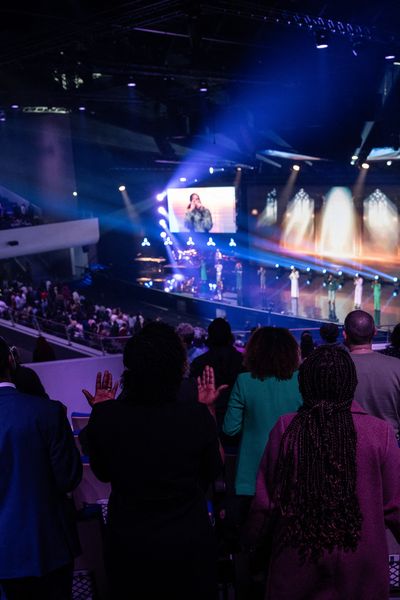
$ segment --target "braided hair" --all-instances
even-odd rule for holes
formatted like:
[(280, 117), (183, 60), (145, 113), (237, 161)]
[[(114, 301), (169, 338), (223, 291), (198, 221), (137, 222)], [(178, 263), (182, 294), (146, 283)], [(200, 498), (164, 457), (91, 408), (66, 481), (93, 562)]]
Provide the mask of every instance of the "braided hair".
[(356, 491), (357, 472), (356, 463), (357, 437), (350, 409), (357, 382), (355, 366), (349, 354), (345, 349), (324, 345), (314, 351), (301, 365), (299, 371), (299, 386), (304, 402), (282, 437), (275, 475), (273, 496), (275, 504), (286, 520), (279, 542), (282, 546), (296, 547), (302, 560), (318, 561), (324, 551), (331, 552), (335, 547), (348, 551), (356, 549), (360, 538), (362, 518)]

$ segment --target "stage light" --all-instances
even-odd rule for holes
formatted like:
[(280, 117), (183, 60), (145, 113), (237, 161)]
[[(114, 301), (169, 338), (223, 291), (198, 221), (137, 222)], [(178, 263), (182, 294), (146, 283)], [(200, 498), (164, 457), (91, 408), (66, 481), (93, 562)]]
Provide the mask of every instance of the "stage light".
[(379, 276), (377, 275), (373, 278), (376, 280), (380, 279), (379, 278)]
[(307, 272), (310, 272), (311, 270), (310, 266), (309, 268), (308, 266), (306, 269)]
[(159, 220), (159, 224), (162, 228), (166, 228), (167, 226), (166, 220), (165, 219), (161, 219)]
[(210, 236), (207, 242), (207, 246), (214, 246), (216, 245), (215, 242), (214, 242), (212, 237)]
[(397, 277), (393, 277), (393, 281), (394, 283), (398, 282), (398, 278)]
[(82, 112), (86, 110), (86, 107), (82, 106), (80, 106), (78, 110)]
[(158, 213), (163, 215), (166, 216), (167, 216), (167, 212), (165, 208), (166, 207), (160, 206), (158, 208)]
[(275, 265), (275, 269), (276, 267), (278, 269), (280, 266), (277, 262)]
[(292, 167), (293, 170), (298, 172), (299, 170), (300, 172), (300, 166), (296, 164), (295, 163)]
[(355, 161), (353, 160), (352, 159), (350, 163), (353, 167), (355, 165)]
[(358, 160), (358, 155), (354, 155), (350, 158), (354, 161)]
[(156, 196), (156, 200), (160, 202), (163, 201), (167, 194), (165, 191), (164, 192), (158, 193)]
[(149, 246), (151, 245), (148, 239), (146, 238), (148, 237), (144, 237), (142, 242), (141, 245), (142, 247)]
[(164, 245), (169, 246), (167, 245), (172, 245), (173, 243), (170, 237), (169, 236), (165, 239), (164, 244)]
[(208, 91), (208, 87), (206, 83), (207, 82), (202, 81), (200, 84), (199, 88), (199, 92), (204, 93), (206, 93)]
[(75, 197), (79, 196), (77, 195), (79, 194), (75, 191), (71, 193), (73, 194), (72, 195)]
[(392, 164), (392, 162), (393, 161), (390, 160), (386, 161), (386, 165), (389, 166), (393, 165)]
[(127, 87), (133, 88), (136, 87), (136, 83), (132, 81), (130, 81), (127, 83)]
[(214, 169), (211, 165), (209, 168), (209, 173), (212, 174), (214, 173)]
[(306, 285), (311, 285), (311, 280), (309, 279), (306, 280)]
[(338, 276), (342, 276), (342, 274), (343, 274), (341, 270), (338, 271)]
[(385, 54), (385, 60), (394, 60), (396, 58), (394, 53), (389, 51), (388, 50)]
[(369, 169), (370, 165), (368, 163), (364, 162), (365, 163), (362, 163), (361, 167), (364, 169)]
[(180, 177), (179, 180), (181, 182), (186, 182), (187, 180), (187, 178), (185, 177)]
[(19, 107), (19, 105), (17, 104), (12, 104), (11, 107), (13, 109), (18, 109)]
[(254, 208), (251, 211), (251, 215), (253, 216), (257, 216), (259, 213), (258, 209)]
[(195, 243), (192, 238), (190, 235), (186, 243), (189, 246), (194, 246), (195, 244)]
[(290, 268), (292, 271), (294, 269), (294, 265), (291, 265)]
[(323, 269), (322, 272), (324, 274), (328, 273), (327, 272), (327, 269)]
[(164, 239), (165, 237), (166, 239), (167, 233), (164, 231), (163, 231), (160, 233), (160, 237)]
[(328, 38), (326, 33), (322, 31), (317, 31), (315, 35), (316, 39), (316, 48), (319, 49), (326, 49), (328, 46)]
[(237, 245), (233, 238), (231, 238), (229, 244), (230, 247), (236, 247)]
[(125, 185), (120, 185), (118, 188), (119, 191), (122, 192), (126, 190), (126, 189)]

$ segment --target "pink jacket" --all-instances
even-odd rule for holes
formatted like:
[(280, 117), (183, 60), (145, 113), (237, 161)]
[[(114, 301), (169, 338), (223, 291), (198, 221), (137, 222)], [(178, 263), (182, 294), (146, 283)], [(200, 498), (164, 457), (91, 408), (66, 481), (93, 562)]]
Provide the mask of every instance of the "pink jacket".
[[(360, 542), (355, 553), (336, 550), (332, 554), (327, 553), (318, 564), (308, 562), (300, 566), (297, 550), (286, 547), (278, 553), (274, 552), (274, 544), (272, 539), (272, 555), (269, 566), (265, 598), (271, 600), (383, 600), (389, 598), (389, 583), (388, 552), (385, 529), (389, 528), (400, 542), (400, 451), (391, 426), (382, 420), (369, 415), (354, 401), (351, 409), (357, 434), (357, 493), (363, 518)], [(251, 509), (247, 526), (247, 537), (254, 542), (258, 539), (263, 528), (273, 536), (272, 527), (277, 524), (276, 517), (272, 518), (272, 508), (270, 494), (274, 470), (278, 456), (281, 436), (295, 415), (289, 414), (280, 417), (270, 435), (258, 472), (255, 497)]]

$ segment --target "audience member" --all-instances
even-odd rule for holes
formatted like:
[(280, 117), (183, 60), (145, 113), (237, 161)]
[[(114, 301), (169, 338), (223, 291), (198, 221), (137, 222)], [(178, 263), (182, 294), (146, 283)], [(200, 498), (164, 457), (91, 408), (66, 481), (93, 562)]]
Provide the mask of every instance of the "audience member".
[(52, 361), (56, 360), (56, 356), (54, 350), (47, 340), (41, 335), (39, 335), (36, 341), (35, 347), (33, 351), (33, 357), (32, 355), (33, 362), (43, 362)]
[(181, 338), (183, 342), (186, 349), (188, 362), (191, 362), (197, 357), (204, 353), (204, 349), (202, 349), (194, 345), (195, 334), (195, 330), (193, 326), (189, 323), (181, 323), (176, 327), (176, 331)]
[(207, 341), (208, 351), (202, 354), (193, 360), (190, 367), (190, 372), (191, 376), (196, 378), (201, 376), (206, 365), (211, 366), (214, 371), (216, 388), (225, 385), (229, 386), (218, 398), (215, 408), (218, 430), (221, 430), (229, 398), (230, 393), (238, 375), (244, 369), (242, 364), (243, 358), (242, 354), (234, 346), (234, 339), (230, 325), (224, 318), (216, 318), (209, 324)]
[(303, 361), (315, 348), (315, 344), (312, 335), (310, 331), (307, 330), (302, 332), (300, 342), (300, 347), (301, 357)]
[(304, 403), (296, 414), (281, 416), (271, 433), (258, 473), (255, 499), (252, 505), (248, 522), (248, 543), (265, 542), (266, 548), (270, 542), (266, 589), (265, 598), (274, 599), (338, 598), (349, 599), (364, 598), (385, 600), (389, 598), (389, 568), (385, 526), (391, 529), (400, 543), (400, 454), (390, 425), (367, 414), (353, 399), (357, 383), (356, 369), (348, 352), (340, 348), (324, 345), (312, 353), (299, 368), (299, 384)]
[(271, 327), (260, 327), (254, 331), (246, 347), (243, 361), (250, 373), (243, 373), (238, 376), (230, 397), (223, 425), (223, 431), (228, 435), (242, 434), (238, 457), (235, 486), (236, 494), (247, 497), (242, 504), (247, 505), (255, 492), (256, 475), (260, 460), (271, 430), (280, 415), (297, 409), (302, 402), (295, 373), (299, 364), (299, 350), (297, 342), (287, 329)]
[(394, 328), (391, 334), (390, 339), (390, 344), (385, 349), (378, 351), (382, 354), (398, 358), (400, 358), (400, 322)]
[(320, 328), (320, 335), (321, 339), (324, 344), (338, 344), (339, 330), (338, 324), (329, 322), (330, 323), (323, 323)]
[[(155, 598), (167, 597), (177, 600), (214, 598), (216, 593), (216, 544), (207, 511), (205, 492), (222, 467), (215, 422), (206, 407), (198, 402), (176, 402), (186, 360), (185, 350), (179, 337), (169, 325), (154, 322), (147, 325), (126, 343), (124, 354), (124, 373), (122, 379), (122, 394), (112, 401), (117, 389), (108, 372), (97, 377), (95, 397), (85, 390), (86, 397), (94, 406), (87, 429), (88, 450), (93, 471), (101, 481), (110, 481), (112, 488), (109, 504), (106, 538), (106, 566), (112, 599), (131, 598), (137, 593), (140, 597)], [(199, 400), (211, 404), (216, 394), (214, 387), (202, 379), (199, 389)]]
[(344, 324), (344, 334), (346, 342), (356, 367), (358, 383), (354, 398), (368, 413), (386, 420), (390, 422), (398, 437), (400, 429), (400, 361), (392, 356), (386, 356), (372, 350), (372, 341), (376, 331), (374, 321), (371, 315), (361, 310), (354, 310), (347, 315)]
[(80, 549), (67, 494), (77, 486), (81, 478), (82, 472), (80, 457), (75, 445), (72, 432), (60, 403), (19, 392), (12, 381), (15, 364), (13, 355), (4, 339), (0, 337), (0, 408), (2, 416), (0, 424), (0, 460), (2, 479), (0, 497), (0, 583), (6, 594), (7, 600), (31, 600), (37, 597), (41, 600), (71, 600), (73, 561)]

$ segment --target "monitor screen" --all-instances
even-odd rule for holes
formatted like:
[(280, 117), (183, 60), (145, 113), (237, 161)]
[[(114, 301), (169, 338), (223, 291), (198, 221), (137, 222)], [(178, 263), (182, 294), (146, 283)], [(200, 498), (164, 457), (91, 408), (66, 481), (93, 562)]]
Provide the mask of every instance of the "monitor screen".
[(168, 198), (169, 228), (172, 233), (188, 232), (199, 233), (227, 234), (236, 232), (236, 209), (235, 186), (221, 187), (172, 188), (167, 190)]

